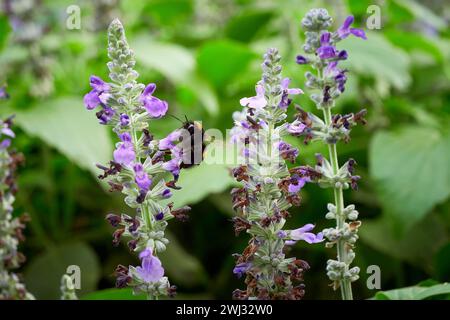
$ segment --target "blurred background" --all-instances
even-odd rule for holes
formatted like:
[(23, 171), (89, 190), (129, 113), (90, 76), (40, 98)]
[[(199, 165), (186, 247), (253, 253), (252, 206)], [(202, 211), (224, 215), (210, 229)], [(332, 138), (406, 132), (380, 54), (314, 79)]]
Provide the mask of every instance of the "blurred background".
[[(341, 42), (350, 55), (346, 65), (349, 70), (347, 88), (336, 109), (345, 113), (368, 109), (368, 125), (353, 130), (351, 143), (338, 145), (341, 164), (351, 156), (358, 162), (357, 173), (362, 177), (359, 190), (345, 192), (346, 203), (356, 203), (362, 220), (355, 264), (361, 267), (361, 278), (354, 286), (354, 296), (360, 299), (370, 298), (377, 292), (366, 288), (367, 266), (378, 265), (381, 269), (381, 290), (450, 280), (450, 135), (449, 131), (450, 109), (450, 5), (446, 0), (420, 1), (407, 0), (375, 1), (356, 0), (324, 1), (289, 0), (282, 1), (240, 0), (107, 0), (75, 1), (1, 0), (0, 27), (0, 87), (5, 87), (11, 98), (0, 101), (0, 115), (16, 114), (14, 147), (24, 153), (27, 163), (19, 171), (19, 191), (15, 205), (17, 214), (26, 212), (33, 218), (26, 230), (27, 241), (21, 247), (28, 259), (21, 270), (28, 288), (38, 298), (59, 298), (59, 280), (69, 264), (81, 266), (82, 288), (79, 294), (82, 298), (131, 298), (129, 290), (103, 290), (114, 287), (113, 272), (117, 264), (138, 264), (137, 258), (123, 245), (112, 247), (112, 229), (104, 220), (106, 213), (130, 213), (119, 194), (111, 194), (97, 181), (95, 163), (105, 163), (111, 158), (114, 138), (109, 128), (99, 125), (93, 113), (85, 110), (82, 99), (89, 90), (89, 75), (94, 74), (107, 79), (106, 28), (113, 17), (119, 17), (125, 26), (129, 42), (136, 54), (140, 83), (156, 82), (158, 86), (157, 95), (169, 102), (170, 114), (202, 121), (205, 128), (232, 128), (231, 113), (240, 109), (239, 98), (254, 95), (254, 84), (260, 79), (262, 55), (268, 47), (278, 47), (283, 57), (284, 75), (292, 79), (294, 87), (303, 88), (305, 67), (296, 65), (295, 56), (301, 52), (303, 33), (300, 27), (301, 18), (312, 7), (325, 7), (334, 18), (337, 28), (349, 13), (355, 16), (356, 26), (366, 29), (368, 41), (352, 38)], [(233, 290), (245, 285), (231, 273), (234, 263), (231, 254), (242, 251), (249, 239), (245, 234), (235, 238), (231, 220), (232, 214), (229, 192), (233, 184), (225, 166), (213, 167), (203, 165), (186, 171), (179, 183), (184, 189), (174, 197), (176, 205), (190, 204), (193, 209), (188, 223), (171, 222), (169, 228), (171, 243), (162, 259), (172, 283), (178, 286), (179, 298), (229, 299)], [(333, 292), (324, 271), (326, 260), (335, 256), (335, 250), (301, 243), (295, 246), (289, 254), (308, 261), (312, 269), (305, 274), (306, 299), (339, 299), (339, 292)], [(294, 228), (309, 222), (317, 222), (317, 230), (332, 226), (324, 217), (331, 192), (309, 184), (302, 192), (303, 205), (293, 210), (287, 226)], [(305, 146), (294, 138), (291, 142), (301, 148), (299, 164), (314, 164), (314, 153), (326, 152), (318, 142)], [(175, 119), (167, 118), (150, 123), (152, 132), (161, 137), (181, 125)], [(375, 13), (380, 15), (380, 29), (367, 30), (366, 20)], [(308, 110), (314, 110), (306, 94), (293, 101)]]

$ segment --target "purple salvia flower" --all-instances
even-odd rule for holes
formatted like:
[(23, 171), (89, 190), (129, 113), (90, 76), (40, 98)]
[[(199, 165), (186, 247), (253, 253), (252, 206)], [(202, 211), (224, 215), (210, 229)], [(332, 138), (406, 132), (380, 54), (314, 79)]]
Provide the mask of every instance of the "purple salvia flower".
[(91, 110), (95, 109), (98, 105), (102, 104), (106, 104), (106, 103), (110, 96), (109, 92), (110, 90), (110, 85), (102, 80), (102, 79), (94, 75), (90, 76), (90, 84), (92, 89), (89, 93), (84, 96), (84, 103), (87, 109)]
[(313, 230), (315, 226), (312, 224), (307, 224), (302, 227), (291, 231), (290, 234), (290, 238), (293, 240), (288, 242), (289, 245), (296, 243), (298, 241), (302, 240), (310, 244), (322, 242), (324, 240), (323, 235), (321, 232), (317, 234), (315, 234), (310, 232), (308, 232)]
[(164, 138), (159, 141), (159, 146), (158, 146), (160, 150), (171, 150), (176, 146), (175, 142), (178, 142), (181, 136), (181, 134), (180, 130), (176, 130), (168, 135), (168, 136)]
[(281, 82), (282, 96), (279, 106), (281, 107), (279, 108), (285, 108), (289, 106), (291, 102), (291, 99), (287, 96), (292, 95), (296, 95), (304, 93), (301, 89), (297, 88), (289, 88), (290, 79), (288, 78), (284, 78)]
[(366, 40), (367, 38), (363, 29), (351, 28), (350, 27), (354, 21), (354, 17), (350, 14), (345, 20), (341, 27), (337, 30), (337, 33), (340, 39), (344, 39), (348, 37), (351, 33), (355, 36), (363, 39)]
[(296, 175), (291, 178), (290, 183), (288, 186), (288, 192), (293, 193), (298, 193), (303, 187), (306, 184), (307, 180), (306, 178), (300, 177)]
[(251, 263), (241, 263), (239, 264), (238, 264), (234, 267), (233, 272), (239, 278), (241, 278), (251, 267), (252, 266)]
[(167, 199), (171, 197), (172, 195), (172, 193), (170, 189), (164, 189), (162, 193), (161, 192), (161, 197)]
[(329, 32), (325, 32), (321, 35), (320, 40), (320, 42), (321, 46), (317, 49), (316, 53), (317, 53), (320, 59), (328, 59), (335, 58), (337, 54), (337, 51), (335, 47), (330, 43), (331, 35)]
[(151, 118), (160, 118), (166, 114), (168, 110), (168, 106), (167, 102), (153, 96), (154, 91), (156, 90), (156, 86), (154, 83), (150, 83), (144, 90), (140, 97), (140, 101), (144, 106)]
[(174, 158), (164, 163), (162, 166), (164, 170), (171, 172), (174, 177), (178, 177), (178, 176), (180, 172), (181, 159)]
[(302, 134), (305, 130), (307, 127), (305, 124), (298, 120), (295, 120), (295, 121), (289, 124), (288, 123), (287, 130), (290, 134), (294, 136), (298, 136)]
[(4, 99), (8, 99), (9, 98), (9, 94), (7, 92), (5, 87), (3, 86), (1, 87), (0, 88), (0, 100)]
[(141, 190), (148, 191), (152, 183), (152, 181), (149, 177), (147, 173), (146, 173), (142, 164), (138, 163), (133, 166), (133, 169), (135, 173), (135, 181)]
[(120, 123), (121, 126), (124, 127), (128, 126), (130, 123), (130, 119), (128, 115), (126, 114), (121, 114), (119, 119)]
[(135, 160), (136, 156), (134, 149), (133, 143), (131, 141), (131, 136), (128, 132), (121, 134), (120, 133), (119, 137), (122, 141), (123, 142), (119, 143), (116, 149), (113, 154), (114, 160), (117, 163), (121, 165), (127, 166), (131, 164)]
[(146, 249), (141, 252), (139, 256), (142, 261), (142, 266), (136, 267), (136, 271), (138, 275), (144, 282), (149, 283), (154, 283), (159, 281), (164, 275), (164, 270), (162, 266), (161, 261), (155, 256), (153, 256), (151, 249)]
[(9, 139), (5, 139), (1, 141), (0, 144), (0, 149), (2, 150), (8, 148), (11, 144), (11, 140)]
[(159, 213), (155, 215), (155, 219), (158, 221), (160, 221), (164, 219), (164, 214), (163, 212), (159, 212)]
[(240, 99), (240, 102), (241, 106), (247, 106), (251, 108), (259, 109), (263, 108), (267, 105), (267, 101), (265, 97), (265, 93), (264, 88), (262, 84), (259, 83), (255, 86), (256, 96), (251, 97), (247, 97)]
[(297, 55), (296, 58), (296, 63), (301, 65), (306, 64), (310, 63), (309, 62), (309, 61), (305, 56), (301, 55)]

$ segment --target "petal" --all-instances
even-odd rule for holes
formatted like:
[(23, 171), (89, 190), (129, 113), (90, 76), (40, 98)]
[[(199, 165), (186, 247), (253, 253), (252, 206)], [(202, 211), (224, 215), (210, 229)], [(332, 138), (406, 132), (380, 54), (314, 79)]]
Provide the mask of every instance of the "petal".
[(350, 33), (357, 37), (361, 38), (365, 40), (368, 38), (366, 36), (364, 30), (355, 28), (351, 28), (350, 31)]
[(257, 86), (256, 84), (255, 90), (257, 94), (257, 96), (264, 96), (265, 91), (263, 85), (259, 84)]
[(94, 75), (93, 74), (90, 78), (90, 84), (93, 89), (94, 90), (99, 93), (110, 90), (110, 88), (109, 84), (104, 82), (101, 78)]
[(156, 84), (152, 83), (151, 83), (147, 85), (142, 94), (144, 96), (151, 96), (154, 92), (156, 89)]
[(302, 239), (300, 239), (310, 244), (315, 243), (316, 241), (316, 235), (312, 233), (307, 232), (302, 234)]
[(300, 184), (296, 185), (297, 184), (289, 184), (288, 189), (289, 192), (292, 193), (298, 193), (302, 187)]
[(342, 26), (340, 27), (347, 30), (354, 21), (354, 17), (351, 15), (347, 17), (344, 22)]
[(283, 79), (282, 79), (281, 83), (281, 87), (283, 90), (287, 90), (289, 86), (291, 80), (289, 78), (285, 78)]
[(297, 88), (288, 88), (287, 91), (288, 94), (294, 95), (303, 94), (303, 91), (301, 89)]
[(101, 102), (96, 91), (94, 89), (92, 90), (84, 96), (83, 101), (85, 105), (86, 109), (91, 110), (95, 109)]
[(159, 99), (155, 97), (152, 96), (144, 100), (144, 106), (149, 114), (151, 118), (160, 118), (166, 114), (168, 110), (168, 106), (167, 102)]
[(302, 235), (307, 232), (312, 231), (315, 226), (312, 224), (306, 224), (304, 226), (294, 230), (292, 230), (290, 235), (293, 240), (303, 240)]
[(152, 255), (152, 250), (150, 248), (146, 248), (146, 249), (142, 251), (139, 255), (139, 258), (142, 259), (144, 258)]
[(251, 97), (253, 98), (249, 98), (249, 101), (248, 106), (256, 109), (260, 109), (264, 108), (267, 104), (267, 102), (265, 98), (263, 97)]
[(8, 127), (4, 127), (1, 129), (1, 133), (8, 136), (13, 138), (15, 137), (15, 133), (9, 128)]
[(240, 105), (243, 106), (247, 106), (249, 103), (249, 98), (247, 97), (243, 97), (245, 98), (241, 98), (240, 101)]

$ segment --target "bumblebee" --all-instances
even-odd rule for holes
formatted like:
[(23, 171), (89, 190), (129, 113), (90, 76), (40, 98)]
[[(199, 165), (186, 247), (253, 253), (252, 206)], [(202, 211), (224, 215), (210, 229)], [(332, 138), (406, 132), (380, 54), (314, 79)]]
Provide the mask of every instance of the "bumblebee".
[(181, 163), (180, 168), (189, 168), (195, 165), (199, 165), (203, 160), (206, 146), (205, 139), (205, 132), (200, 122), (189, 120), (185, 115), (185, 121), (181, 121), (180, 119), (176, 118), (183, 123), (182, 127), (179, 129), (183, 129), (189, 134), (189, 139), (184, 139), (181, 141), (181, 145), (183, 152), (183, 159)]

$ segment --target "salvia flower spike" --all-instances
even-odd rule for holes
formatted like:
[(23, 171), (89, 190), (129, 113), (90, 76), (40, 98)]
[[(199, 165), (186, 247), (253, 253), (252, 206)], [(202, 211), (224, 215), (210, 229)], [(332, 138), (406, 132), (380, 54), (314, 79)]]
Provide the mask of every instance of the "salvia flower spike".
[(303, 138), (305, 143), (315, 139), (327, 144), (329, 151), (329, 159), (319, 154), (317, 156), (317, 164), (315, 168), (309, 167), (300, 167), (295, 170), (300, 176), (313, 182), (317, 182), (321, 187), (332, 188), (334, 192), (334, 203), (329, 203), (326, 218), (336, 220), (336, 227), (323, 230), (323, 234), (327, 241), (326, 247), (337, 246), (337, 260), (328, 260), (326, 270), (335, 290), (340, 288), (343, 299), (352, 299), (351, 282), (358, 280), (359, 268), (350, 266), (355, 256), (353, 249), (358, 238), (357, 232), (361, 223), (357, 221), (358, 215), (354, 205), (344, 205), (343, 190), (350, 188), (356, 189), (359, 176), (353, 174), (356, 163), (352, 158), (339, 167), (336, 144), (340, 141), (347, 143), (350, 139), (351, 128), (359, 123), (365, 124), (364, 116), (366, 112), (364, 109), (355, 114), (332, 114), (335, 101), (345, 90), (346, 77), (347, 70), (339, 68), (339, 62), (348, 58), (346, 50), (337, 50), (336, 43), (352, 35), (366, 40), (366, 36), (363, 30), (350, 27), (354, 20), (352, 16), (347, 17), (341, 27), (335, 32), (327, 31), (333, 22), (326, 9), (311, 9), (302, 20), (302, 25), (305, 31), (306, 41), (303, 47), (306, 54), (297, 56), (297, 63), (304, 65), (309, 64), (315, 72), (306, 72), (306, 85), (313, 93), (309, 96), (323, 114), (323, 119), (298, 107), (297, 119), (294, 121), (296, 128), (301, 126), (302, 130), (291, 129), (290, 133)]
[[(162, 202), (172, 196), (172, 189), (180, 189), (176, 184), (183, 159), (183, 151), (178, 146), (183, 137), (183, 132), (177, 130), (161, 140), (155, 139), (149, 130), (149, 120), (164, 117), (168, 110), (168, 103), (158, 98), (156, 85), (151, 83), (146, 86), (137, 82), (138, 74), (134, 69), (135, 63), (134, 55), (127, 42), (122, 24), (116, 19), (110, 24), (108, 32), (108, 55), (110, 59), (108, 63), (110, 82), (106, 82), (94, 75), (90, 79), (91, 91), (84, 96), (84, 103), (88, 110), (97, 110), (96, 115), (100, 124), (112, 126), (112, 130), (117, 134), (119, 140), (113, 153), (113, 159), (108, 166), (96, 165), (105, 172), (98, 177), (106, 180), (114, 191), (121, 191), (125, 196), (125, 203), (136, 211), (136, 215), (132, 216), (125, 214), (118, 215), (111, 213), (106, 218), (112, 226), (117, 228), (113, 235), (113, 244), (118, 245), (123, 237), (130, 238), (127, 243), (130, 250), (138, 253), (142, 265), (137, 267), (119, 265), (116, 270), (116, 287), (132, 287), (136, 293), (145, 293), (149, 299), (155, 299), (163, 295), (175, 295), (175, 287), (170, 285), (158, 256), (164, 250), (169, 242), (164, 233), (169, 220), (175, 217), (185, 221), (190, 207), (174, 210), (172, 202), (167, 205)], [(172, 176), (171, 181), (166, 181), (165, 176)]]
[(246, 290), (235, 290), (232, 297), (236, 299), (283, 299), (296, 300), (304, 296), (303, 272), (310, 267), (305, 261), (286, 257), (284, 250), (286, 246), (292, 245), (301, 240), (311, 243), (321, 242), (323, 238), (322, 233), (316, 234), (311, 232), (314, 226), (310, 224), (294, 230), (282, 230), (289, 214), (287, 210), (293, 205), (298, 206), (300, 202), (299, 192), (307, 181), (296, 174), (290, 174), (285, 161), (295, 162), (299, 151), (284, 141), (283, 137), (289, 134), (288, 128), (296, 125), (285, 122), (287, 109), (291, 103), (291, 96), (301, 94), (302, 90), (289, 87), (289, 79), (281, 77), (280, 55), (276, 49), (269, 49), (264, 56), (262, 80), (256, 84), (256, 96), (240, 99), (243, 110), (234, 114), (235, 125), (232, 130), (232, 142), (236, 144), (240, 157), (240, 166), (232, 170), (233, 176), (242, 183), (242, 187), (233, 189), (231, 193), (236, 215), (233, 219), (236, 234), (245, 231), (251, 236), (248, 246), (242, 254), (236, 254), (236, 265), (233, 271), (237, 277), (245, 276)]
[(18, 249), (19, 242), (24, 240), (23, 230), (28, 219), (28, 215), (22, 215), (19, 217), (13, 218), (12, 214), (13, 210), (13, 205), (17, 188), (15, 181), (15, 172), (19, 164), (23, 162), (23, 155), (10, 150), (11, 140), (15, 135), (11, 129), (12, 121), (12, 117), (2, 121), (0, 119), (0, 300), (30, 300), (34, 299), (33, 295), (28, 292), (18, 276), (13, 270), (19, 268), (26, 258)]

